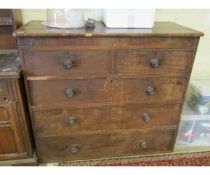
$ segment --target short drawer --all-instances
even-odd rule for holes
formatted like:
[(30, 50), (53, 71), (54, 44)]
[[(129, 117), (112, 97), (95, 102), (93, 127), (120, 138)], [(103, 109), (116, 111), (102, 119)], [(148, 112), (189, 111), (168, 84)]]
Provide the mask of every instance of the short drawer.
[(32, 52), (28, 51), (24, 53), (25, 63), (25, 67), (27, 74), (27, 75), (32, 76), (59, 76), (88, 75), (105, 75), (110, 74), (111, 70), (111, 56), (110, 51), (96, 50), (89, 50), (67, 51), (62, 51), (56, 50), (58, 51), (40, 51)]
[(179, 120), (180, 104), (153, 104), (144, 106), (138, 105), (115, 106), (99, 107), (76, 109), (62, 109), (34, 111), (32, 119), (34, 131), (35, 135), (44, 136), (51, 134), (62, 135), (66, 133), (85, 133), (88, 131), (102, 131), (100, 130), (109, 131), (115, 129), (146, 129), (159, 128), (163, 126), (172, 126), (178, 125)]
[(182, 101), (184, 97), (185, 87), (186, 84), (185, 79), (175, 78), (147, 78), (113, 79), (114, 80), (100, 78), (102, 79), (71, 80), (57, 80), (29, 81), (31, 100), (33, 106), (71, 106), (96, 104), (113, 103), (123, 104), (130, 103), (146, 103), (157, 102), (178, 101)]
[(127, 131), (122, 131), (113, 133), (99, 134), (100, 133), (91, 134), (66, 136), (58, 137), (40, 138), (36, 140), (38, 154), (41, 162), (60, 161), (81, 159), (105, 157), (114, 156), (131, 155), (138, 154), (143, 154), (159, 152), (168, 152), (172, 150), (172, 145), (173, 141), (176, 131), (175, 129), (164, 129), (162, 130), (153, 130), (146, 132), (141, 132), (137, 130)]
[(165, 75), (169, 76), (169, 75), (173, 76), (178, 75), (186, 75), (190, 72), (192, 63), (194, 59), (194, 51), (192, 50), (118, 50), (120, 51), (116, 51), (114, 72), (117, 74), (129, 74), (133, 75), (137, 74), (142, 75)]

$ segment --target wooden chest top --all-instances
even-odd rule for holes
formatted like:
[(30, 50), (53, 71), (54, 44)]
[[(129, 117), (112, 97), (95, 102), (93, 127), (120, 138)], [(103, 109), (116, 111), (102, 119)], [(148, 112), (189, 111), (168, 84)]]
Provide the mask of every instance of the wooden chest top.
[(21, 37), (46, 37), (63, 36), (61, 37), (70, 36), (82, 36), (86, 37), (97, 36), (106, 36), (111, 37), (116, 36), (143, 37), (194, 37), (198, 37), (203, 36), (203, 33), (183, 26), (170, 22), (155, 22), (154, 27), (151, 29), (116, 29), (106, 28), (102, 22), (96, 22), (96, 24), (95, 29), (88, 30), (84, 28), (78, 29), (61, 29), (51, 28), (47, 27), (42, 24), (42, 21), (31, 21), (16, 31), (14, 32), (14, 36)]

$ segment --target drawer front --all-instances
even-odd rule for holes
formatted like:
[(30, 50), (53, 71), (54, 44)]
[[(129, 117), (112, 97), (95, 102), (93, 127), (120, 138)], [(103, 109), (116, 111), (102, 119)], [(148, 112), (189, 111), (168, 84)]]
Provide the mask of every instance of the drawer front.
[(111, 59), (110, 61), (111, 56), (110, 51), (87, 50), (71, 51), (62, 51), (56, 50), (58, 51), (47, 51), (25, 52), (24, 59), (25, 57), (25, 66), (27, 74), (27, 75), (34, 76), (42, 76), (47, 75), (52, 76), (67, 75), (65, 76), (80, 75), (105, 75), (110, 74), (111, 68)]
[(186, 75), (190, 72), (192, 64), (192, 62), (194, 58), (194, 51), (190, 50), (123, 50), (121, 51), (117, 51), (116, 53), (115, 64), (115, 68), (114, 72), (117, 74), (129, 74), (133, 75), (137, 74), (148, 75), (152, 74), (153, 75), (169, 75), (173, 76), (178, 75)]
[(35, 135), (44, 136), (51, 134), (62, 135), (65, 133), (85, 133), (89, 131), (96, 131), (105, 130), (109, 131), (115, 129), (150, 129), (165, 126), (178, 125), (180, 108), (180, 104), (166, 104), (162, 105), (158, 104), (156, 105), (152, 105), (144, 106), (138, 105), (116, 106), (111, 106), (94, 108), (90, 108), (62, 110), (52, 110), (34, 111), (32, 119), (34, 131)]
[(56, 137), (43, 138), (36, 141), (38, 154), (41, 162), (60, 161), (76, 159), (107, 157), (110, 156), (118, 156), (125, 155), (142, 154), (160, 152), (167, 152), (171, 151), (173, 139), (177, 130), (171, 129), (166, 129), (164, 130), (156, 130), (148, 132), (141, 132), (137, 130), (133, 131), (122, 131), (117, 133), (103, 134), (80, 135)]
[(132, 79), (116, 79), (112, 80), (106, 79), (100, 79), (78, 80), (60, 80), (38, 81), (29, 81), (30, 90), (31, 94), (31, 101), (33, 106), (69, 106), (93, 104), (101, 104), (113, 102), (122, 104), (125, 103), (146, 103), (155, 102), (178, 101), (183, 100), (184, 96), (185, 84), (185, 80), (177, 78), (134, 78)]
[(143, 78), (117, 79), (113, 81), (113, 97), (114, 101), (121, 100), (121, 102), (126, 103), (145, 103), (160, 102), (179, 101), (183, 101), (186, 84), (186, 80), (181, 78), (148, 78)]
[(77, 105), (86, 105), (90, 103), (102, 103), (106, 102), (111, 101), (110, 88), (110, 81), (105, 79), (90, 79), (88, 80), (62, 80), (40, 81), (29, 81), (32, 105), (41, 105), (39, 106), (46, 105), (56, 105), (60, 106)]
[(0, 80), (0, 104), (3, 103), (7, 103), (10, 99), (10, 93), (8, 84), (7, 80)]

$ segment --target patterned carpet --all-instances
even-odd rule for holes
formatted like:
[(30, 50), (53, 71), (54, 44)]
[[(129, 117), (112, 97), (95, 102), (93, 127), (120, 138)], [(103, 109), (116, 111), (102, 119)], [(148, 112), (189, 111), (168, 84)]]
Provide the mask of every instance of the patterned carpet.
[(60, 162), (59, 161), (58, 166), (210, 166), (210, 152), (199, 152), (195, 153), (178, 153), (158, 155), (142, 156), (137, 156), (118, 158), (113, 158), (85, 160), (76, 161)]

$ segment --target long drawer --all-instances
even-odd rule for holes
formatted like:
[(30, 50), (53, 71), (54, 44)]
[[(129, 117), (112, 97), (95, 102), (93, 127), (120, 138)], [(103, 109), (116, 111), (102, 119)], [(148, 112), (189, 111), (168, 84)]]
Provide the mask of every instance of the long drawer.
[(143, 154), (159, 152), (166, 152), (171, 151), (172, 147), (173, 139), (175, 135), (175, 129), (165, 129), (161, 130), (152, 130), (148, 132), (141, 132), (138, 130), (134, 130), (130, 131), (124, 130), (119, 132), (102, 134), (98, 134), (74, 135), (54, 137), (42, 138), (36, 140), (37, 146), (38, 155), (40, 159), (40, 162), (60, 161), (81, 159), (88, 158), (98, 158), (112, 156), (130, 155), (139, 154)]
[(36, 81), (29, 81), (30, 92), (31, 98), (31, 102), (33, 106), (56, 106), (83, 105), (111, 103), (114, 102), (122, 104), (125, 103), (148, 103), (155, 102), (178, 101), (183, 100), (185, 90), (185, 86), (186, 82), (185, 79), (177, 78), (149, 78), (143, 78), (117, 79), (97, 79), (75, 80), (58, 80)]
[(32, 119), (34, 130), (35, 135), (42, 137), (42, 136), (46, 136), (51, 134), (60, 135), (67, 133), (75, 134), (76, 133), (86, 133), (90, 131), (106, 131), (124, 129), (147, 129), (160, 128), (164, 126), (178, 125), (179, 120), (180, 104), (153, 104), (146, 106), (136, 105), (116, 106), (98, 107), (74, 109), (60, 109), (48, 110), (34, 111)]
[(51, 51), (25, 52), (25, 64), (27, 75), (32, 76), (63, 76), (86, 75), (107, 75), (111, 73), (111, 54), (109, 50), (87, 50), (71, 51), (73, 50), (67, 51), (61, 51), (57, 50), (55, 51)]

